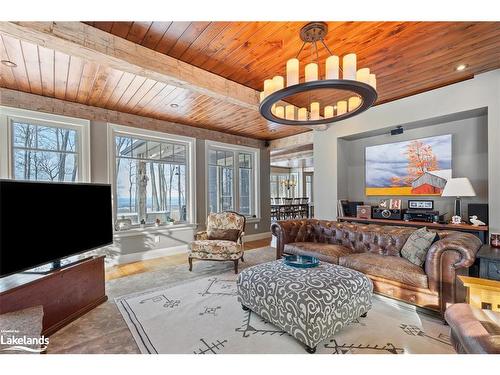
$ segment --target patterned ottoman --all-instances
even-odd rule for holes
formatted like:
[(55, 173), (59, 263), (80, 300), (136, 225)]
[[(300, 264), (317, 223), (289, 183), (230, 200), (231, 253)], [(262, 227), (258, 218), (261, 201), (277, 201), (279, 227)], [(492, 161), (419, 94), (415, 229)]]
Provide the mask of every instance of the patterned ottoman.
[(370, 279), (360, 272), (340, 266), (322, 262), (318, 267), (302, 269), (289, 266), (281, 260), (262, 264), (245, 269), (239, 274), (237, 283), (238, 299), (244, 310), (250, 309), (266, 320), (276, 325), (306, 345), (306, 350), (310, 353), (314, 353), (318, 343), (330, 337), (356, 318), (366, 315), (372, 304), (373, 285)]

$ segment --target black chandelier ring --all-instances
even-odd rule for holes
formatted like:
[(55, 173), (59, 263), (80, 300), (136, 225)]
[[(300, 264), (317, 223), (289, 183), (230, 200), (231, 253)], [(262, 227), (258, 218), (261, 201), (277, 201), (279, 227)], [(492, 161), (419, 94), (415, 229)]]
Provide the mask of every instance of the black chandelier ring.
[[(319, 80), (296, 84), (279, 90), (267, 96), (261, 103), (259, 109), (262, 116), (268, 120), (279, 124), (301, 126), (327, 124), (343, 120), (357, 115), (369, 109), (375, 102), (378, 96), (377, 91), (370, 85), (360, 81), (343, 79), (329, 79), (327, 80)], [(305, 120), (307, 121), (292, 120), (275, 116), (272, 112), (273, 105), (277, 104), (282, 101), (291, 96), (316, 89), (335, 89), (343, 91), (353, 92), (359, 95), (361, 99), (361, 103), (356, 109), (337, 116), (325, 118), (321, 118), (317, 120)], [(284, 103), (285, 105), (291, 103)]]

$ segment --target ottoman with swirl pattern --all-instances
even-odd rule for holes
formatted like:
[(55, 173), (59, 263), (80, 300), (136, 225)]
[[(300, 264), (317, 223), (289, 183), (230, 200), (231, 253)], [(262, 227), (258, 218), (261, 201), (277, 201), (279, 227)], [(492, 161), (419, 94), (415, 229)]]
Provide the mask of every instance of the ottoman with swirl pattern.
[(237, 283), (238, 299), (244, 310), (250, 309), (266, 320), (279, 327), (299, 341), (306, 345), (306, 350), (310, 353), (314, 353), (318, 343), (330, 337), (351, 322), (361, 316), (365, 317), (372, 304), (373, 286), (371, 280), (360, 272), (340, 266), (321, 262), (318, 267), (310, 268), (296, 268), (286, 265), (281, 259), (247, 268), (239, 274)]

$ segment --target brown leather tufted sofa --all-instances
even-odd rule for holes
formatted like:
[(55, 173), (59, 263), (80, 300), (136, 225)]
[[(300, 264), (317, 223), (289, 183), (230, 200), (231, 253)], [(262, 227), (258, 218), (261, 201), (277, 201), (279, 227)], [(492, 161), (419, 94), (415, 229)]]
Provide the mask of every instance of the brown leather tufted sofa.
[(363, 272), (373, 280), (375, 292), (440, 312), (442, 316), (448, 305), (458, 302), (464, 302), (466, 291), (456, 276), (468, 273), (468, 267), (474, 263), (475, 255), (481, 245), (481, 241), (476, 237), (468, 233), (449, 231), (438, 231), (439, 239), (429, 249), (423, 268), (415, 265), (400, 256), (400, 251), (408, 238), (415, 228), (353, 223), (308, 219), (281, 221), (272, 224), (271, 230), (277, 239), (276, 258), (281, 258), (283, 254), (313, 255), (326, 262), (337, 264)]

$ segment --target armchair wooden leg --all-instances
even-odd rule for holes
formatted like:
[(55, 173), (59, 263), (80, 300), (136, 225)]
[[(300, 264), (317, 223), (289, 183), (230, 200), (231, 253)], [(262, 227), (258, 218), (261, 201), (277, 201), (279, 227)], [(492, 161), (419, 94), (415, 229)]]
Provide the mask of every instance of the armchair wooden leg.
[(242, 252), (241, 261), (244, 262), (244, 255)]
[(238, 259), (235, 259), (234, 262), (234, 269), (236, 275), (238, 272)]
[(192, 258), (190, 257), (188, 258), (189, 266), (189, 271), (192, 271)]

